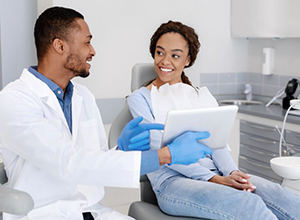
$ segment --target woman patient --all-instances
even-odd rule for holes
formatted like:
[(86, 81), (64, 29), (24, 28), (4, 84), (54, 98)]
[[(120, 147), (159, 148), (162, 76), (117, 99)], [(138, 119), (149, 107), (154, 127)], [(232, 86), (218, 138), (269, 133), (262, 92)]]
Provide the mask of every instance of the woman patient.
[[(169, 215), (201, 217), (215, 219), (260, 219), (264, 220), (273, 219), (300, 219), (300, 197), (277, 184), (253, 175), (249, 175), (239, 171), (232, 159), (225, 145), (223, 149), (216, 150), (211, 154), (191, 165), (171, 165), (162, 166), (158, 171), (148, 174), (160, 208)], [(193, 86), (183, 70), (193, 65), (200, 47), (198, 37), (193, 28), (187, 26), (179, 22), (170, 21), (161, 25), (152, 36), (150, 44), (150, 52), (154, 60), (154, 66), (158, 77), (134, 92), (128, 98), (129, 107), (133, 117), (143, 116), (145, 122), (152, 123), (164, 123), (168, 110), (217, 107), (217, 102), (206, 87), (198, 89)], [(161, 143), (162, 135), (161, 131), (151, 131), (151, 149), (158, 149)]]

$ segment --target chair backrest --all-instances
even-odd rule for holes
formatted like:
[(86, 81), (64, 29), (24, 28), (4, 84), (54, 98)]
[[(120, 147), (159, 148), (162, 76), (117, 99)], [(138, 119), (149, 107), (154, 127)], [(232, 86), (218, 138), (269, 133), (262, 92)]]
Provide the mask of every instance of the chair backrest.
[(132, 71), (131, 86), (131, 90), (132, 92), (139, 88), (145, 83), (157, 77), (157, 75), (153, 63), (138, 63), (133, 66)]
[[(145, 83), (157, 77), (156, 71), (155, 71), (153, 63), (139, 63), (134, 65), (132, 69), (131, 88), (132, 92), (141, 87)], [(132, 118), (127, 102), (126, 101), (124, 107), (121, 111), (113, 121), (109, 132), (108, 141), (109, 148), (116, 146), (118, 137), (119, 137), (124, 127)], [(152, 189), (151, 184), (148, 179), (146, 175), (142, 175), (140, 180), (141, 186), (141, 200), (152, 204), (157, 205), (156, 197)]]
[[(141, 87), (144, 83), (149, 81), (157, 77), (157, 75), (155, 71), (153, 63), (139, 63), (135, 65), (134, 65), (132, 69), (131, 88), (132, 92), (137, 89)], [(124, 107), (114, 120), (111, 125), (111, 127), (109, 131), (108, 140), (108, 144), (109, 148), (113, 148), (117, 144), (117, 140), (121, 133), (124, 127), (132, 118), (131, 114), (129, 110), (127, 102), (126, 101)]]
[(121, 111), (113, 121), (110, 128), (108, 138), (108, 146), (110, 149), (117, 145), (117, 140), (126, 124), (132, 119), (131, 113), (130, 113), (127, 102), (126, 101), (124, 107)]

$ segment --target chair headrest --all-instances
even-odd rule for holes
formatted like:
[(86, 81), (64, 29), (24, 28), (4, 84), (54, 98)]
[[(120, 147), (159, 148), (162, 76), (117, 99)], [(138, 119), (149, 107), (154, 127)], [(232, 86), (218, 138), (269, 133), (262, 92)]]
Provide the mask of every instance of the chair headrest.
[(157, 76), (153, 63), (138, 63), (133, 66), (132, 71), (131, 86), (131, 90), (132, 92), (139, 88), (145, 83), (151, 80), (156, 78)]

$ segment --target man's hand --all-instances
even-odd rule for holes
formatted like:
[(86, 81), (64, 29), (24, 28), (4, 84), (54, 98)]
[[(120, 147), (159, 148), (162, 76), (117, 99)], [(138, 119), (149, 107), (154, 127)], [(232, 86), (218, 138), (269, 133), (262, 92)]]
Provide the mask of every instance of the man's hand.
[(231, 174), (225, 177), (217, 175), (214, 176), (208, 181), (212, 182), (228, 186), (232, 187), (236, 189), (242, 190), (244, 191), (253, 192), (256, 188), (249, 180), (251, 176), (242, 172), (237, 171), (233, 171)]
[(170, 151), (171, 157), (171, 163), (169, 164), (182, 164), (186, 165), (197, 162), (199, 159), (203, 158), (208, 154), (212, 154), (213, 151), (209, 148), (203, 145), (196, 140), (206, 139), (211, 135), (207, 132), (186, 132), (176, 138), (172, 143), (168, 145)]
[(149, 141), (150, 134), (150, 130), (154, 129), (157, 130), (162, 130), (164, 129), (164, 125), (160, 124), (145, 124), (147, 123), (140, 124), (140, 123), (143, 119), (143, 117), (138, 117), (133, 119), (124, 127), (124, 128), (117, 142), (119, 149), (125, 151), (142, 151), (149, 150), (150, 148), (150, 139)]

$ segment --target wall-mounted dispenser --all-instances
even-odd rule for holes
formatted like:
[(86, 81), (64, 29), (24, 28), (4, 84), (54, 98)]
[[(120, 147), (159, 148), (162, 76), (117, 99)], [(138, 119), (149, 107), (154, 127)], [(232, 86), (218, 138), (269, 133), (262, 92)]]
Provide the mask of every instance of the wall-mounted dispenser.
[(270, 75), (274, 73), (274, 48), (266, 47), (267, 48), (263, 48), (263, 58), (264, 60), (262, 66), (262, 74), (265, 75)]

